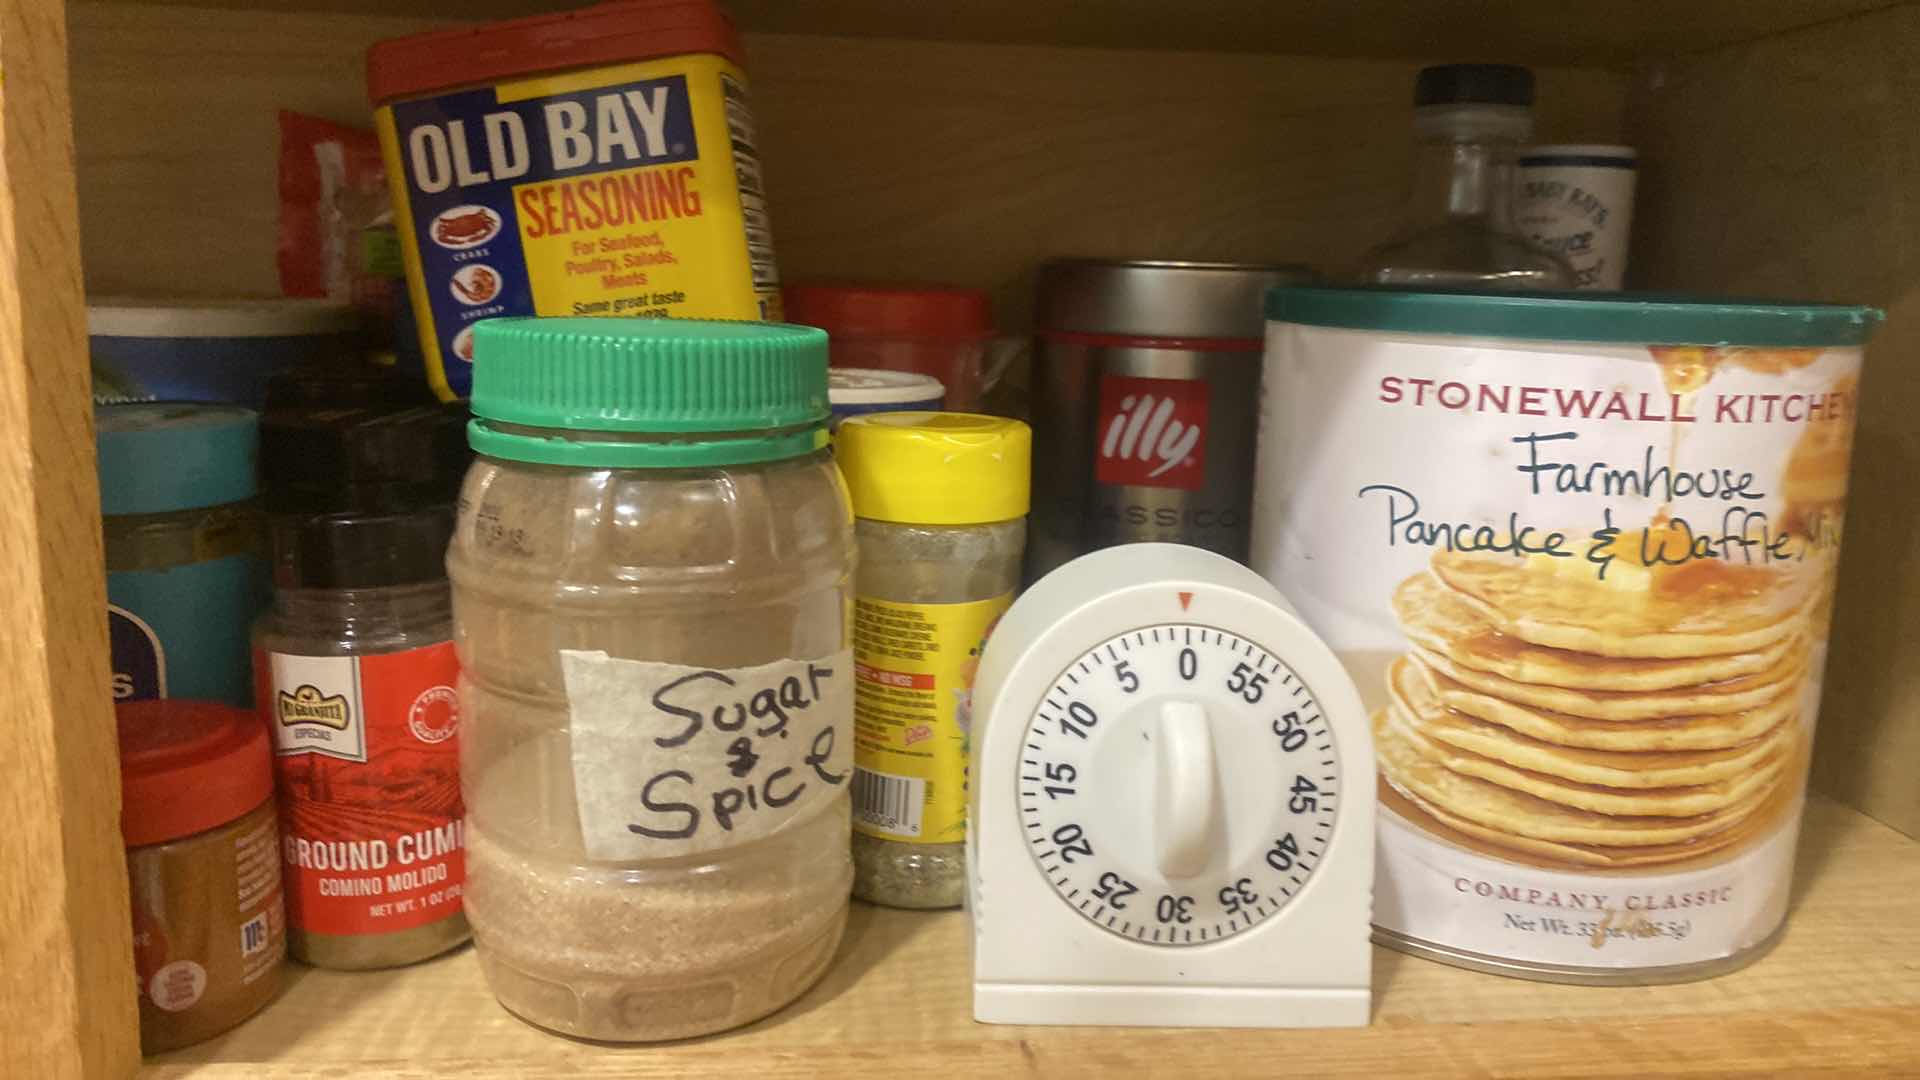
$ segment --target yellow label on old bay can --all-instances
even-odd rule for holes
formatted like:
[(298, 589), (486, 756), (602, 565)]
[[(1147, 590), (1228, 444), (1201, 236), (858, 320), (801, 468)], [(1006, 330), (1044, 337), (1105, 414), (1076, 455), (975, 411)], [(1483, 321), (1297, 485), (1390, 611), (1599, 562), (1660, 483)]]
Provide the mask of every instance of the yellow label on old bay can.
[(693, 54), (529, 78), (397, 101), (376, 113), (428, 379), (443, 398), (465, 397), (471, 388), (472, 325), (484, 318), (517, 315), (582, 315), (750, 319), (779, 318), (778, 281), (744, 72), (717, 54)]
[(966, 772), (971, 736), (973, 682), (987, 634), (1012, 602), (1012, 592), (987, 600), (957, 603), (897, 603), (862, 597), (855, 603), (855, 776), (853, 786), (853, 828), (869, 837), (917, 843), (959, 843), (965, 838)]

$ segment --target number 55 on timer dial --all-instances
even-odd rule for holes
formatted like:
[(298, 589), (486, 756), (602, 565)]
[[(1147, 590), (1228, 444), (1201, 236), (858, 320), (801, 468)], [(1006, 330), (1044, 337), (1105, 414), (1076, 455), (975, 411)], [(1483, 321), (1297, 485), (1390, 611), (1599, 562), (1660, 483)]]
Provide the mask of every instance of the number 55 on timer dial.
[(1358, 1025), (1368, 1021), (1375, 776), (1370, 734), (1359, 695), (1340, 663), (1268, 582), (1230, 559), (1179, 544), (1134, 544), (1097, 551), (1062, 567), (1034, 586), (1010, 609), (986, 647), (975, 689), (978, 714), (968, 838), (977, 1020), (1008, 1023), (1279, 1027)]

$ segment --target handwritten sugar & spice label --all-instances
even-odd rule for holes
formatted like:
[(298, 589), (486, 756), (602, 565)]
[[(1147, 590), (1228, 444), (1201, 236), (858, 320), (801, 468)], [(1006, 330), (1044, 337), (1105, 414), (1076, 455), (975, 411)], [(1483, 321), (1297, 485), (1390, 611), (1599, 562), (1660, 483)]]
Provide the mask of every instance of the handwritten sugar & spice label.
[(747, 668), (714, 669), (613, 658), (603, 652), (570, 650), (560, 653), (571, 718), (573, 771), (585, 848), (592, 858), (606, 860), (660, 859), (746, 844), (813, 816), (845, 786), (852, 768), (853, 667), (850, 650), (811, 660), (784, 660)]

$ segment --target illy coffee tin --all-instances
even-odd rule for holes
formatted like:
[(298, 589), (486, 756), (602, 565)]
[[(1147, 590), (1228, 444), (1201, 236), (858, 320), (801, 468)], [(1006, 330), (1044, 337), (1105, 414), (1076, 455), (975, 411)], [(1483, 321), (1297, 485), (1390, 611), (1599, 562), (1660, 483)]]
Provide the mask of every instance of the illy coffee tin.
[(1127, 542), (1164, 541), (1203, 547), (1242, 561), (1246, 560), (1264, 321), (1261, 302), (1268, 287), (1311, 280), (1312, 272), (1301, 266), (1067, 259), (1048, 262), (1039, 270), (1033, 379), (1034, 495), (1028, 574), (1033, 579), (1087, 551)]
[(1634, 984), (1706, 977), (1751, 961), (1786, 919), (1844, 518), (1863, 346), (1882, 316), (1875, 309), (1647, 294), (1517, 293), (1292, 287), (1272, 291), (1251, 565), (1280, 587), (1351, 671), (1370, 712), (1380, 777), (1374, 921), (1385, 943), (1462, 966), (1554, 981)]

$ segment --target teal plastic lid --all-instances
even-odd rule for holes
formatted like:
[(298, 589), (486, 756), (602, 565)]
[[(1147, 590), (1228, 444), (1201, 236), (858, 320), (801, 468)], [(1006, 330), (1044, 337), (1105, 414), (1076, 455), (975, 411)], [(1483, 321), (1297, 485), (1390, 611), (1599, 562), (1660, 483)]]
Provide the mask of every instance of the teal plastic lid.
[(1829, 304), (1800, 304), (1655, 293), (1507, 292), (1466, 290), (1419, 290), (1380, 286), (1340, 287), (1285, 285), (1268, 290), (1265, 309), (1269, 321), (1348, 329), (1561, 342), (1719, 346), (1796, 347), (1858, 346), (1865, 343), (1885, 316), (1878, 308)]
[(258, 417), (253, 411), (235, 406), (179, 403), (134, 403), (96, 406), (94, 415), (102, 514), (109, 515), (165, 513), (245, 501), (257, 495)]
[(624, 318), (504, 318), (476, 324), (470, 443), (476, 452), (510, 460), (569, 466), (633, 468), (707, 467), (777, 460), (806, 454), (826, 445), (828, 336), (816, 328), (774, 323)]

